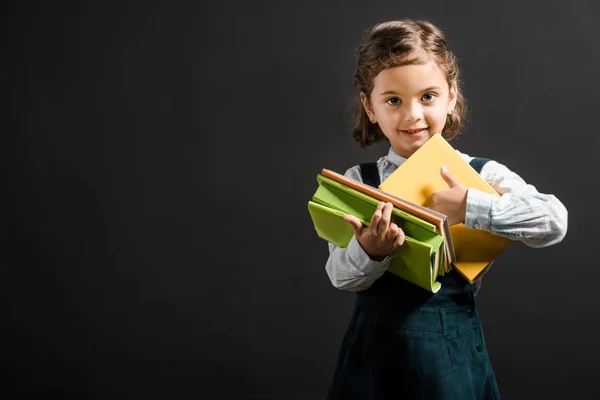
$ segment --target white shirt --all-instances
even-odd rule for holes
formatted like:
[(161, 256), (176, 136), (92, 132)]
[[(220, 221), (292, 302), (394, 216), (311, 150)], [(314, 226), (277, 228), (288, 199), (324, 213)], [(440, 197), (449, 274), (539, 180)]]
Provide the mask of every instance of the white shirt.
[[(554, 195), (539, 193), (535, 188), (505, 166), (491, 159), (482, 169), (480, 174), (485, 181), (502, 196), (498, 197), (475, 189), (468, 189), (465, 224), (469, 228), (486, 230), (498, 235), (522, 242), (531, 247), (546, 247), (560, 242), (566, 234), (567, 229), (568, 213), (563, 204)], [(353, 235), (346, 249), (329, 243), (330, 254), (326, 264), (326, 270), (333, 286), (341, 290), (360, 291), (368, 289), (387, 269), (390, 256), (381, 261), (371, 260)], [(391, 147), (388, 154), (376, 161), (381, 181), (385, 179), (407, 159), (397, 155)], [(362, 183), (360, 165), (347, 170), (344, 175)], [(475, 292), (480, 288), (482, 275), (473, 284)], [(474, 158), (457, 151), (468, 163)]]

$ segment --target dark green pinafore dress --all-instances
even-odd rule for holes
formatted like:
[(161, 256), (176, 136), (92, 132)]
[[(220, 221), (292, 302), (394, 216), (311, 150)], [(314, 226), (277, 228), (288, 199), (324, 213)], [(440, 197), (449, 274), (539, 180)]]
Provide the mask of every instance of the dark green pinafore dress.
[[(327, 400), (372, 400), (389, 399), (476, 400), (501, 399), (486, 348), (481, 326), (475, 305), (472, 286), (454, 270), (439, 279), (442, 286), (438, 293), (433, 294), (388, 272), (376, 281), (371, 288), (357, 293), (353, 315), (343, 340), (334, 376), (327, 395)], [(379, 175), (375, 163), (361, 164), (363, 182), (375, 187), (379, 186)], [(476, 159), (470, 164), (479, 172), (487, 159)]]

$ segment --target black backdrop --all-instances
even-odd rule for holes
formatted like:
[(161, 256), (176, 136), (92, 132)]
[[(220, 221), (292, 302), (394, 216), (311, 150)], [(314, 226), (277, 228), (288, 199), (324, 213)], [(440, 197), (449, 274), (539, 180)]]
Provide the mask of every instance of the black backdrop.
[(536, 250), (517, 243), (503, 254), (486, 277), (478, 301), (487, 342), (504, 399), (596, 398), (599, 349), (598, 304), (597, 189), (600, 46), (600, 6), (591, 1), (576, 0), (551, 3), (515, 1), (341, 2), (175, 2), (154, 0), (136, 3), (114, 1), (2, 6), (1, 77), (2, 90), (1, 139), (4, 224), (0, 286), (2, 301), (2, 398), (112, 398), (177, 399), (323, 398), (332, 373), (340, 340), (351, 312), (353, 294), (333, 289), (324, 270), (328, 247), (315, 234), (305, 205), (316, 187), (316, 173), (323, 167), (341, 171), (357, 163), (376, 159), (388, 149), (383, 145), (364, 151), (349, 137), (349, 110), (355, 49), (369, 26), (382, 20), (406, 17), (430, 19), (444, 30), (460, 61), (471, 117), (464, 134), (452, 144), (464, 152), (501, 161), (544, 192), (554, 193), (569, 209), (569, 230), (564, 242), (554, 247)]

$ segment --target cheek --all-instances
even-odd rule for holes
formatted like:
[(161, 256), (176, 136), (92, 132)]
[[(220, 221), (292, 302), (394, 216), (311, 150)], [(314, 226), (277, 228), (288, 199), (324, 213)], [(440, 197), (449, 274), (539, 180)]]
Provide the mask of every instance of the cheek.
[(398, 109), (399, 110), (395, 110), (382, 113), (382, 121), (383, 123), (392, 125), (397, 124), (399, 120), (400, 122), (402, 119), (402, 112)]
[(440, 107), (441, 108), (437, 108), (434, 110), (432, 109), (427, 115), (427, 119), (430, 125), (434, 125), (440, 129), (445, 125), (447, 114), (446, 108)]

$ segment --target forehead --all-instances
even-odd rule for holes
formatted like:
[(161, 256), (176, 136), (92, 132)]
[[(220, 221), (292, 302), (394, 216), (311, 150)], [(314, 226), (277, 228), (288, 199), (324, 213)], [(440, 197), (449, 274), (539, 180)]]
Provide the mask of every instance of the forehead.
[(377, 95), (384, 91), (392, 91), (401, 94), (405, 94), (416, 93), (431, 87), (439, 87), (446, 90), (449, 86), (443, 71), (433, 60), (426, 63), (394, 67), (382, 70), (374, 79), (374, 85), (373, 94)]

